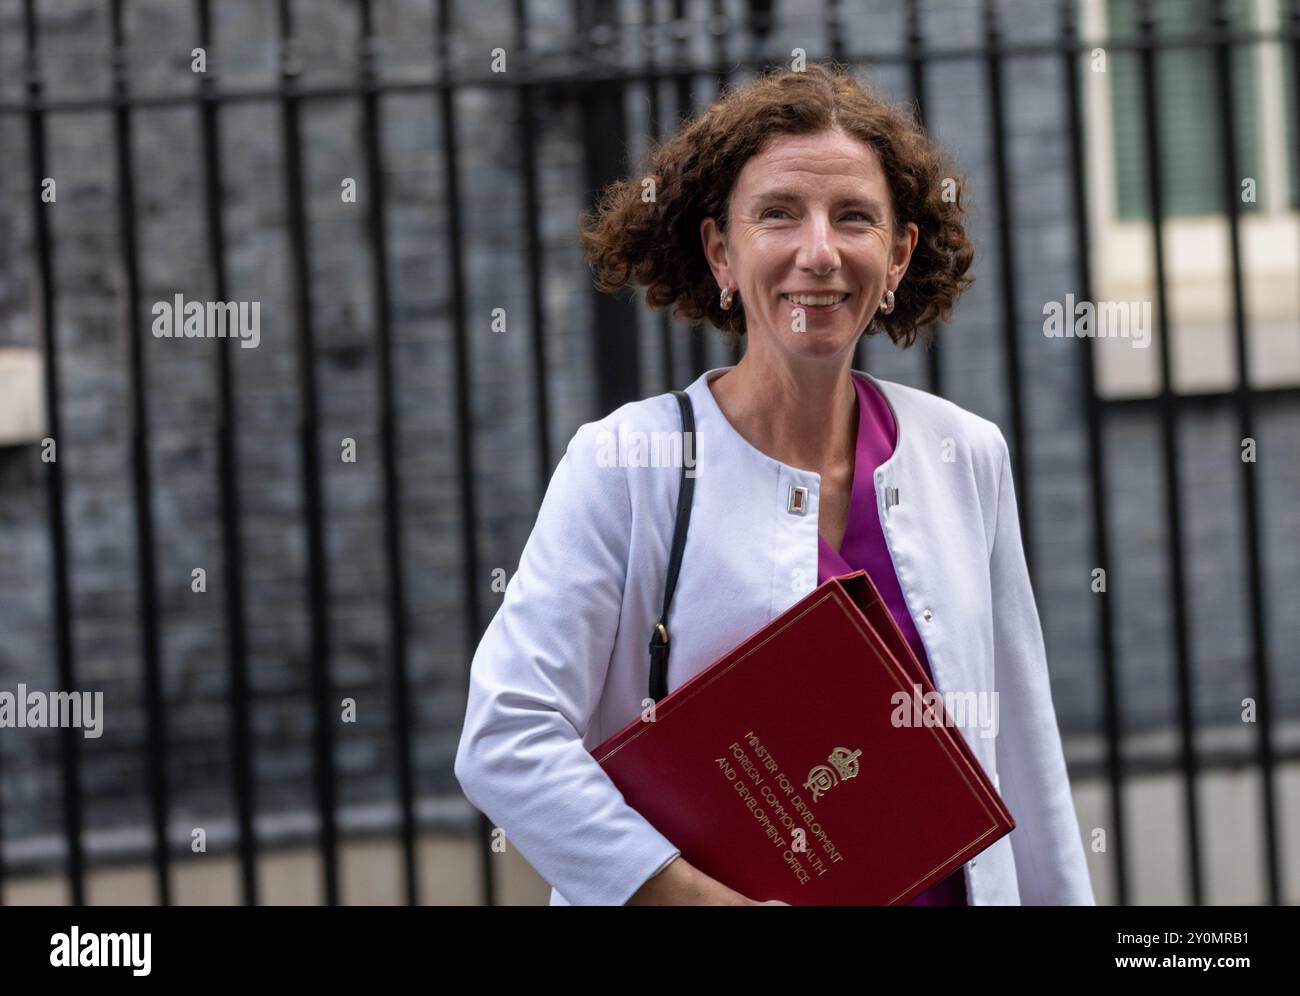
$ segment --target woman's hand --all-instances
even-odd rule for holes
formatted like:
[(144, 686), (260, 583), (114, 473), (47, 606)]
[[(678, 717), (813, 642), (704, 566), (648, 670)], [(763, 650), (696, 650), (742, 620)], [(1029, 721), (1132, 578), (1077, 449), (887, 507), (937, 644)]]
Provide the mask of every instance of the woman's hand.
[(662, 871), (645, 882), (628, 901), (626, 905), (719, 905), (723, 906), (790, 905), (780, 900), (759, 901), (751, 899), (725, 885), (691, 865), (680, 854)]

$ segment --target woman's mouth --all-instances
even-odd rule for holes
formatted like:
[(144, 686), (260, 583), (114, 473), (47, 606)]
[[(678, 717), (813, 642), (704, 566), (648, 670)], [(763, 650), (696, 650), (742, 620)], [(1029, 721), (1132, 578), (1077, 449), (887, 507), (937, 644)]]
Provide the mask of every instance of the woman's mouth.
[(800, 308), (807, 312), (818, 314), (835, 312), (852, 295), (846, 293), (842, 294), (800, 295), (782, 294), (781, 298), (795, 308)]

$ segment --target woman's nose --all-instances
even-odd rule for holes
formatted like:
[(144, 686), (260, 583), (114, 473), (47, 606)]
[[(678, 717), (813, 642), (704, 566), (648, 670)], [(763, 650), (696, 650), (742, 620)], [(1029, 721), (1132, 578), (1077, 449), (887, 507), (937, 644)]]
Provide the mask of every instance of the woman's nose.
[(801, 234), (799, 258), (796, 262), (802, 267), (820, 272), (838, 267), (838, 250), (834, 243), (834, 232), (827, 216), (813, 213), (808, 219)]

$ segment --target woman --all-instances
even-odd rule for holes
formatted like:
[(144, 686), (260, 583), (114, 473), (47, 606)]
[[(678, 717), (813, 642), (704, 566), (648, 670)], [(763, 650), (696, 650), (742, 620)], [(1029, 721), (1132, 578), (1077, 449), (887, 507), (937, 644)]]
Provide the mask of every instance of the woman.
[[(839, 70), (813, 65), (806, 71), (769, 75), (729, 94), (653, 152), (648, 174), (611, 186), (582, 229), (583, 247), (603, 291), (641, 283), (648, 303), (747, 339), (738, 364), (705, 372), (686, 389), (695, 411), (695, 489), (688, 538), (670, 618), (669, 690), (683, 683), (833, 574), (867, 568), (939, 692), (971, 693), (995, 705), (996, 731), (961, 729), (1017, 821), (1017, 828), (915, 901), (921, 905), (1094, 903), (1051, 699), (1041, 630), (1025, 565), (1006, 443), (996, 425), (935, 396), (850, 369), (858, 337), (882, 332), (906, 348), (965, 291), (972, 254), (946, 160), (917, 125)], [(745, 897), (690, 865), (677, 848), (627, 803), (588, 751), (638, 716), (646, 703), (649, 641), (662, 598), (681, 469), (627, 454), (680, 430), (677, 402), (670, 393), (628, 404), (578, 429), (554, 474), (516, 571), (473, 659), (467, 713), (454, 769), (470, 801), (493, 820), (552, 886), (551, 904), (757, 904), (767, 897)]]

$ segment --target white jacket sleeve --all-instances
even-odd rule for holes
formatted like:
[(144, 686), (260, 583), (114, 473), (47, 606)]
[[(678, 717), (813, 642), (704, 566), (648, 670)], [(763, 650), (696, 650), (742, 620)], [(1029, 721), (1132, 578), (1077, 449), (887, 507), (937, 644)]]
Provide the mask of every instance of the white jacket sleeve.
[(996, 744), (999, 791), (1018, 825), (1010, 835), (1021, 901), (1025, 905), (1095, 905), (1052, 699), (1044, 642), (1024, 553), (1007, 443), (999, 430), (997, 438), (1001, 462), (995, 533), (990, 556), (996, 702), (999, 724)]
[(536, 522), (500, 607), (487, 628), (472, 660), (465, 721), (453, 769), (469, 801), (505, 832), (506, 839), (572, 905), (621, 905), (680, 851), (629, 804), (584, 745), (583, 738), (600, 700), (618, 629), (630, 547), (631, 512), (625, 467), (597, 465), (599, 422), (580, 426), (550, 480)]

